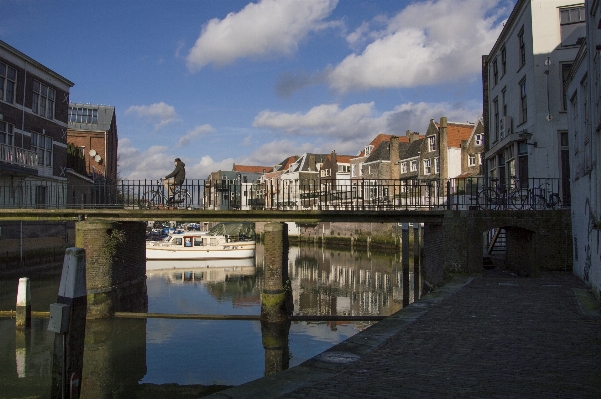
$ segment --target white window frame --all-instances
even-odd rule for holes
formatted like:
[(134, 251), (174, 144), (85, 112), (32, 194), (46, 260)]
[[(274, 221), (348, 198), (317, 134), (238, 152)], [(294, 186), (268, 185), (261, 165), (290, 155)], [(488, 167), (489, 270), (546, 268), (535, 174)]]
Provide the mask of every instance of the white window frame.
[(437, 148), (436, 137), (435, 135), (431, 135), (433, 136), (428, 136), (428, 143), (429, 151), (431, 152), (436, 151)]
[(483, 134), (476, 134), (475, 137), (475, 145), (478, 146), (483, 145)]
[(471, 167), (476, 166), (476, 154), (468, 154), (468, 167)]
[(431, 173), (431, 163), (430, 159), (424, 159), (423, 161), (424, 171), (424, 175), (430, 175)]
[(401, 165), (401, 173), (407, 173), (408, 169), (408, 167), (407, 162), (402, 162)]
[(413, 172), (417, 171), (418, 160), (413, 160), (411, 161), (410, 162), (410, 171)]
[(441, 158), (438, 157), (434, 158), (434, 166), (435, 172), (436, 174), (440, 174), (440, 159)]

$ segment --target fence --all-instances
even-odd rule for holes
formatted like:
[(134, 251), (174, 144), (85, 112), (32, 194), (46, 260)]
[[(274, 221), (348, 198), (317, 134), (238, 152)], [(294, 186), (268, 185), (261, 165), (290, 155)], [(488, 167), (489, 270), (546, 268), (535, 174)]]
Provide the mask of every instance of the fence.
[(570, 206), (569, 186), (560, 179), (544, 178), (532, 178), (520, 181), (512, 180), (502, 183), (488, 178), (472, 177), (461, 179), (410, 179), (361, 179), (338, 181), (331, 179), (285, 179), (251, 182), (242, 182), (238, 180), (208, 180), (188, 179), (171, 194), (165, 188), (160, 180), (124, 180), (112, 185), (104, 183), (75, 186), (62, 182), (52, 183), (29, 180), (14, 182), (0, 182), (0, 208), (103, 208), (154, 209), (168, 207), (215, 210), (260, 210), (267, 209), (290, 210), (362, 210), (493, 209), (519, 210), (524, 209), (554, 209)]

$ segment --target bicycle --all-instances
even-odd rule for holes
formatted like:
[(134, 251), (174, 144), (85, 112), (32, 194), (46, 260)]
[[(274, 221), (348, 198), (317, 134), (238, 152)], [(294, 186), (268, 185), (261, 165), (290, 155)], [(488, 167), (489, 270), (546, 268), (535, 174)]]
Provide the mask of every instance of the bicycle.
[(549, 183), (547, 182), (544, 188), (542, 184), (537, 188), (533, 188), (530, 190), (530, 205), (531, 209), (535, 210), (550, 209), (556, 209), (557, 207), (561, 207), (561, 198), (559, 193), (552, 192), (548, 189)]
[[(512, 186), (508, 191), (500, 184), (496, 183), (494, 188), (486, 187), (479, 191), (476, 198), (478, 209), (501, 209), (508, 206), (508, 205), (515, 209), (523, 209), (528, 202), (529, 195), (529, 190), (524, 188), (519, 188), (519, 179), (515, 176), (510, 176), (513, 182)], [(496, 182), (500, 179), (490, 179), (494, 182)]]
[(185, 207), (191, 206), (192, 202), (192, 197), (186, 188), (180, 185), (173, 188), (173, 199), (171, 199), (165, 195), (162, 180), (157, 180), (157, 185), (159, 188), (150, 190), (143, 195), (140, 201), (140, 208), (147, 209), (152, 209), (167, 206), (185, 203)]

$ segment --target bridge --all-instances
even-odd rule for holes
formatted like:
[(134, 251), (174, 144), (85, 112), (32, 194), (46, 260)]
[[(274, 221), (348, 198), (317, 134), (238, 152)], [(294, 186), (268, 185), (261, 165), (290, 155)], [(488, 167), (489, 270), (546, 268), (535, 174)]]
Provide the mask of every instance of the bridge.
[[(138, 302), (145, 292), (145, 244), (146, 222), (150, 220), (174, 220), (183, 222), (234, 221), (268, 222), (272, 230), (281, 231), (277, 226), (284, 222), (310, 223), (323, 222), (384, 223), (423, 223), (423, 279), (432, 285), (442, 285), (449, 273), (480, 273), (489, 242), (484, 241), (487, 234), (495, 239), (500, 231), (504, 232), (506, 245), (505, 266), (517, 274), (535, 275), (542, 270), (563, 270), (571, 268), (572, 258), (571, 220), (569, 207), (556, 203), (560, 182), (546, 179), (546, 186), (535, 180), (527, 182), (530, 188), (487, 186), (485, 181), (475, 180), (417, 181), (355, 181), (343, 186), (333, 186), (327, 181), (312, 181), (282, 182), (274, 184), (256, 183), (189, 181), (182, 187), (176, 201), (170, 204), (158, 184), (147, 185), (145, 181), (123, 182), (115, 186), (73, 187), (48, 187), (44, 201), (25, 202), (33, 188), (23, 185), (9, 189), (0, 187), (0, 221), (76, 221), (76, 246), (86, 249), (88, 300), (95, 313), (102, 317), (120, 311), (144, 308), (145, 304)], [(281, 248), (285, 235), (274, 238), (274, 248)]]

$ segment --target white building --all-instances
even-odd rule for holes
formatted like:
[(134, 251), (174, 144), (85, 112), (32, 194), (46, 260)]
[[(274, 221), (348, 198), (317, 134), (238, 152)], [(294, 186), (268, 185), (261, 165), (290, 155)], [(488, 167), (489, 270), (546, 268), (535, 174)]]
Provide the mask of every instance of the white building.
[(485, 168), (488, 176), (510, 182), (510, 176), (519, 176), (522, 186), (539, 184), (538, 180), (527, 182), (529, 178), (553, 178), (554, 190), (559, 191), (565, 204), (570, 199), (569, 173), (567, 104), (562, 83), (566, 78), (578, 51), (585, 29), (584, 5), (573, 0), (518, 0), (499, 37), (489, 55), (484, 57), (483, 73), (486, 138)]
[(601, 19), (600, 0), (586, 0), (586, 40), (581, 47), (567, 81), (568, 121), (572, 200), (573, 269), (576, 274), (592, 287), (598, 298), (601, 290), (601, 245), (599, 239), (601, 235), (601, 174), (599, 170), (601, 158), (601, 50), (601, 30), (599, 26)]

